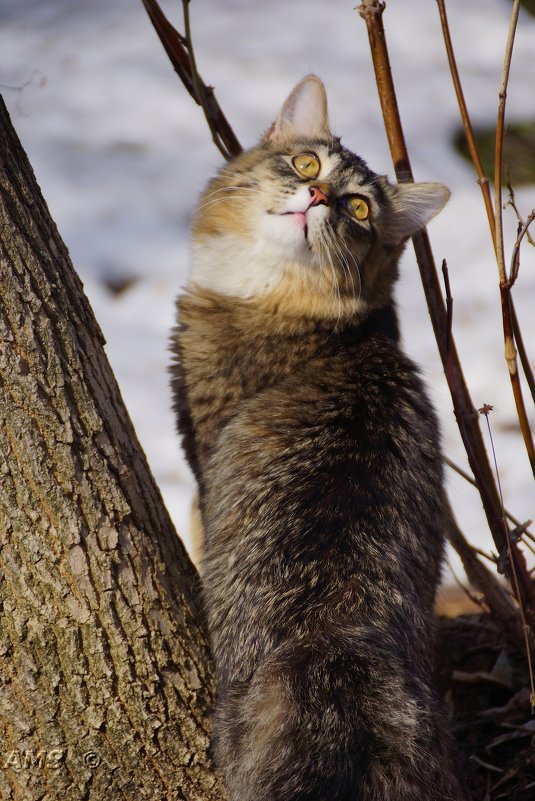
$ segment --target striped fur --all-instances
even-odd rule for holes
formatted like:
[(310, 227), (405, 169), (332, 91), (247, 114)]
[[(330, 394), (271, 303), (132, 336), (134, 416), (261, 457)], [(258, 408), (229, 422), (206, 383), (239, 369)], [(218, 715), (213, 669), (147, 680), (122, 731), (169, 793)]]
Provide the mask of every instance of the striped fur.
[[(444, 502), (438, 423), (414, 364), (401, 352), (392, 291), (399, 257), (408, 235), (435, 215), (447, 198), (447, 190), (436, 183), (397, 188), (373, 172), (328, 132), (325, 92), (317, 78), (308, 77), (295, 88), (260, 145), (224, 167), (203, 195), (194, 221), (191, 282), (178, 304), (179, 322), (174, 338), (173, 386), (184, 447), (198, 483), (200, 512), (206, 539), (203, 582), (218, 684), (218, 698), (214, 718), (216, 759), (225, 776), (231, 801), (459, 801), (465, 797), (454, 772), (449, 736), (431, 680), (432, 610), (443, 550)], [(304, 180), (293, 168), (291, 157), (302, 152), (316, 155), (322, 168), (314, 180)], [(372, 213), (362, 224), (347, 215), (345, 201), (348, 194), (364, 196)], [(330, 202), (302, 211), (318, 182)]]

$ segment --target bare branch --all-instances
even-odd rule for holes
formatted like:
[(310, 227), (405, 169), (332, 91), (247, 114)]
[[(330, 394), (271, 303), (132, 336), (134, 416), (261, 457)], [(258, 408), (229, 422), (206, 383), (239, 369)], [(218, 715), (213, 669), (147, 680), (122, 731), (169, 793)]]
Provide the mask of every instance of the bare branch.
[(194, 59), (192, 65), (191, 50), (187, 51), (185, 46), (186, 40), (168, 21), (156, 0), (142, 0), (144, 6), (174, 68), (188, 92), (192, 97), (203, 109), (216, 145), (225, 158), (229, 158), (240, 153), (242, 149), (238, 140), (220, 107), (213, 92), (213, 88), (206, 85), (196, 71)]
[[(444, 0), (437, 0), (444, 40), (453, 81), (470, 155), (476, 171), (483, 196), (500, 276), (500, 287), (506, 358), (520, 426), (532, 468), (535, 476), (535, 450), (526, 411), (517, 366), (515, 341), (518, 346), (522, 365), (535, 401), (535, 381), (521, 335), (510, 291), (517, 274), (519, 259), (518, 253), (514, 255), (512, 264), (516, 266), (511, 280), (506, 277), (503, 238), (502, 199), (502, 157), (506, 94), (515, 33), (518, 15), (518, 0), (516, 0), (513, 9), (502, 77), (496, 138), (495, 169), (494, 181), (496, 215), (493, 210), (488, 178), (485, 175), (477, 147), (458, 72), (450, 35)], [(510, 201), (520, 220), (520, 216), (514, 202), (514, 194), (510, 186)]]
[(499, 94), (498, 114), (496, 134), (494, 180), (495, 196), (495, 234), (494, 239), (498, 268), (504, 338), (504, 349), (518, 417), (521, 430), (532, 471), (535, 477), (535, 447), (526, 410), (519, 376), (513, 326), (513, 313), (511, 307), (510, 289), (516, 277), (519, 259), (517, 251), (513, 253), (512, 273), (509, 279), (506, 274), (503, 233), (502, 198), (502, 169), (506, 98), (515, 36), (520, 5), (520, 0), (514, 0), (511, 16)]
[[(527, 623), (526, 616), (526, 611), (522, 602), (518, 576), (512, 554), (513, 540), (511, 532), (509, 532), (507, 524), (497, 460), (489, 418), (489, 412), (492, 411), (492, 407), (486, 405), (478, 411), (485, 416), (491, 445), (502, 510), (503, 523), (507, 541), (507, 558), (511, 567), (512, 579), (512, 583), (516, 597), (519, 601), (519, 610), (522, 622), (522, 626), (524, 634), (527, 663), (530, 680), (530, 695), (532, 715), (535, 709), (535, 679), (533, 669), (531, 654), (531, 648), (533, 644), (533, 636)], [(505, 555), (503, 552), (500, 556), (500, 562)]]
[[(499, 554), (507, 547), (507, 539), (504, 534), (500, 500), (490, 466), (479, 427), (476, 413), (467, 388), (453, 338), (448, 336), (448, 317), (441, 294), (438, 276), (426, 230), (413, 236), (413, 242), (435, 336), (452, 397), (456, 418), (483, 504), (491, 532)], [(357, 9), (366, 23), (385, 127), (398, 180), (413, 180), (408, 154), (404, 139), (391, 72), (382, 19), (384, 5), (376, 0), (366, 0)], [(520, 593), (519, 601), (525, 604), (532, 621), (535, 622), (535, 591), (527, 571), (523, 555), (513, 546), (513, 558), (519, 579)]]
[(232, 154), (228, 149), (222, 140), (218, 127), (217, 122), (212, 113), (210, 106), (210, 98), (209, 93), (213, 92), (212, 87), (206, 87), (200, 77), (197, 69), (194, 51), (189, 10), (190, 0), (182, 0), (185, 31), (185, 43), (188, 49), (191, 77), (196, 97), (202, 108), (209, 128), (212, 135), (212, 140), (221, 153), (227, 160), (231, 158)]
[[(511, 534), (521, 532), (532, 539), (535, 543), (535, 537), (530, 533), (528, 527), (534, 522), (530, 520), (523, 523), (517, 518), (511, 512), (504, 508), (505, 514), (509, 521), (514, 525), (515, 529)], [(447, 457), (444, 457), (444, 463), (452, 470), (463, 478), (475, 488), (477, 489), (477, 483), (472, 476), (471, 476), (457, 464)]]
[(465, 135), (471, 158), (478, 176), (478, 182), (482, 192), (494, 246), (496, 249), (495, 234), (495, 222), (488, 178), (485, 173), (478, 151), (472, 126), (460, 80), (450, 34), (444, 0), (437, 0), (446, 51), (463, 124)]
[(377, 0), (365, 0), (356, 8), (365, 22), (367, 27), (376, 79), (386, 131), (397, 179), (400, 182), (414, 182), (403, 131), (392, 76), (382, 21), (382, 15), (385, 7), (384, 3)]
[(515, 606), (508, 593), (495, 576), (478, 558), (476, 551), (465, 538), (456, 521), (454, 514), (450, 507), (448, 519), (448, 539), (460, 557), (468, 579), (472, 585), (483, 594), (486, 604), (500, 624), (507, 638), (511, 638), (518, 643), (524, 641), (524, 631)]
[(505, 263), (503, 236), (502, 201), (502, 177), (503, 155), (503, 143), (505, 123), (505, 112), (507, 92), (513, 48), (520, 5), (520, 0), (514, 0), (505, 52), (501, 83), (499, 93), (498, 116), (496, 130), (494, 176), (495, 237), (496, 251), (500, 281), (500, 286), (505, 286), (507, 282)]
[[(507, 180), (506, 184), (509, 194), (509, 198), (508, 203), (513, 209), (516, 215), (518, 221), (522, 226), (525, 221), (522, 216), (520, 212), (516, 203), (516, 199), (514, 190), (512, 186), (510, 178), (508, 173), (506, 170)], [(535, 246), (535, 241), (528, 232), (526, 236), (529, 243), (533, 246)]]
[(530, 225), (535, 219), (535, 209), (531, 211), (531, 212), (523, 225), (519, 223), (519, 229), (516, 241), (512, 251), (511, 264), (509, 276), (507, 283), (507, 288), (510, 290), (517, 279), (520, 263), (519, 253), (521, 244), (524, 237), (529, 236), (528, 231)]
[(447, 327), (446, 342), (446, 373), (450, 375), (451, 380), (453, 380), (451, 364), (452, 356), (452, 338), (453, 334), (452, 330), (453, 320), (453, 300), (449, 278), (449, 273), (446, 260), (443, 258), (442, 267), (442, 271), (444, 280), (446, 297), (446, 323)]

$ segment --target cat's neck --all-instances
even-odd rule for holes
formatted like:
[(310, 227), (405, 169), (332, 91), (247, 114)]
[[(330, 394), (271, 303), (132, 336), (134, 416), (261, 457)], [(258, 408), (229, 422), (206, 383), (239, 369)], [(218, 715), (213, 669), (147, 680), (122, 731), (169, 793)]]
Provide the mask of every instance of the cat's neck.
[(375, 309), (365, 302), (341, 297), (331, 308), (330, 301), (310, 293), (285, 293), (282, 287), (274, 292), (259, 298), (245, 299), (217, 293), (193, 284), (179, 300), (180, 320), (191, 332), (192, 336), (211, 339), (220, 348), (229, 340), (233, 350), (247, 349), (253, 340), (259, 348), (261, 342), (275, 338), (280, 340), (298, 338), (306, 349), (305, 340), (310, 339), (310, 348), (314, 349), (324, 340), (335, 341), (339, 339), (345, 340), (347, 332), (359, 331), (359, 337), (374, 333), (380, 333), (397, 342), (399, 338), (397, 316), (393, 299)]
[(315, 282), (307, 278), (300, 280), (294, 275), (281, 281), (273, 291), (254, 297), (241, 297), (217, 292), (191, 283), (180, 304), (190, 310), (191, 314), (209, 312), (213, 320), (219, 319), (222, 324), (242, 329), (247, 340), (247, 332), (263, 332), (268, 336), (274, 332), (279, 336), (284, 332), (290, 336), (325, 330), (328, 334), (361, 324), (369, 317), (373, 309), (367, 302), (350, 294), (337, 294), (325, 290), (320, 279)]

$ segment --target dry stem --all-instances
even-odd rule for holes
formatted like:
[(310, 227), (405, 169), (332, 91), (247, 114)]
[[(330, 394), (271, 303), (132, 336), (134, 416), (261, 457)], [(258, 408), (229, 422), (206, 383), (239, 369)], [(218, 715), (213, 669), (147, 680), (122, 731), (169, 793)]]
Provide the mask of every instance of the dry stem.
[(495, 208), (495, 233), (494, 238), (498, 268), (504, 339), (504, 350), (521, 430), (532, 471), (535, 477), (535, 448), (524, 402), (517, 362), (517, 353), (515, 345), (510, 291), (516, 275), (508, 278), (506, 270), (503, 238), (502, 193), (503, 140), (504, 136), (506, 97), (515, 36), (520, 5), (520, 0), (514, 0), (505, 53), (499, 97), (495, 152), (494, 180)]
[(507, 92), (514, 41), (520, 5), (520, 0), (514, 0), (505, 52), (501, 83), (499, 94), (498, 114), (496, 132), (494, 176), (495, 235), (496, 251), (500, 282), (500, 286), (505, 286), (507, 282), (503, 237), (502, 198), (503, 143), (505, 122), (505, 112)]
[[(508, 538), (504, 534), (500, 501), (478, 424), (477, 415), (468, 392), (441, 294), (437, 271), (426, 231), (422, 231), (412, 238), (438, 347), (450, 389), (460, 432), (481, 497), (491, 532), (499, 553), (503, 553), (508, 544)], [(366, 24), (386, 131), (398, 180), (413, 180), (412, 172), (401, 125), (389, 61), (382, 19), (384, 5), (376, 0), (365, 0), (358, 9)], [(523, 555), (513, 546), (512, 557), (519, 583), (519, 602), (524, 604), (531, 621), (535, 620), (535, 592), (527, 571)], [(510, 564), (507, 568), (509, 578), (513, 576)]]
[[(477, 147), (459, 76), (451, 39), (444, 0), (437, 0), (446, 50), (453, 82), (457, 97), (466, 138), (471, 158), (478, 177), (478, 182), (481, 189), (487, 214), (494, 249), (496, 253), (496, 224), (488, 177), (484, 171)], [(514, 338), (517, 345), (525, 375), (535, 402), (535, 379), (524, 346), (514, 307), (512, 296), (510, 299)], [(510, 195), (510, 202), (520, 222), (525, 224), (516, 205), (513, 188), (508, 184)], [(527, 238), (531, 244), (535, 244), (528, 233)]]
[(470, 156), (478, 176), (478, 180), (483, 196), (494, 247), (496, 250), (495, 233), (495, 220), (488, 178), (484, 171), (477, 147), (457, 67), (449, 29), (444, 0), (437, 0), (446, 51), (456, 94)]
[(448, 526), (448, 539), (460, 557), (467, 576), (471, 584), (483, 594), (487, 605), (501, 625), (507, 637), (513, 639), (517, 644), (524, 641), (524, 630), (516, 608), (508, 593), (495, 576), (479, 559), (474, 549), (466, 540), (456, 521), (453, 511), (449, 507)]
[[(175, 70), (189, 93), (198, 105), (202, 107), (215, 143), (223, 156), (227, 159), (240, 153), (242, 149), (238, 140), (215, 98), (212, 87), (207, 86), (202, 80), (197, 71), (191, 46), (186, 50), (185, 44), (192, 45), (168, 21), (156, 0), (142, 0), (144, 6)], [(184, 9), (185, 19), (189, 28), (189, 19), (187, 5), (188, 0), (185, 0)]]
[(528, 228), (535, 219), (535, 208), (529, 215), (524, 224), (520, 226), (516, 241), (512, 251), (511, 264), (509, 278), (506, 285), (508, 290), (510, 290), (514, 284), (518, 276), (520, 261), (519, 254), (522, 241), (525, 236), (528, 235)]
[[(445, 464), (458, 474), (475, 488), (477, 489), (477, 482), (464, 470), (458, 465), (446, 456), (444, 459)], [(506, 509), (504, 509), (506, 516), (515, 527), (515, 530), (520, 530), (529, 535), (530, 533), (528, 529), (532, 522), (531, 520), (523, 523), (510, 512)], [(533, 540), (535, 543), (535, 538)]]
[[(512, 557), (513, 537), (507, 526), (505, 510), (496, 454), (494, 446), (489, 417), (489, 412), (492, 411), (492, 407), (486, 405), (478, 411), (485, 416), (489, 435), (501, 504), (504, 529), (507, 539), (507, 552), (512, 574), (512, 582), (516, 597), (520, 600), (520, 591), (518, 577), (516, 569), (515, 562)], [(530, 683), (530, 692), (531, 710), (533, 715), (535, 708), (535, 680), (533, 669), (531, 654), (531, 649), (533, 645), (533, 638), (530, 627), (527, 623), (524, 606), (520, 602), (519, 609), (525, 643), (525, 647)]]
[[(510, 180), (509, 176), (507, 174), (507, 186), (509, 193), (509, 199), (508, 203), (513, 209), (517, 218), (518, 222), (523, 226), (525, 222), (520, 212), (516, 203), (515, 193)], [(530, 235), (528, 230), (526, 237), (529, 243), (533, 246), (535, 246), (535, 242)]]

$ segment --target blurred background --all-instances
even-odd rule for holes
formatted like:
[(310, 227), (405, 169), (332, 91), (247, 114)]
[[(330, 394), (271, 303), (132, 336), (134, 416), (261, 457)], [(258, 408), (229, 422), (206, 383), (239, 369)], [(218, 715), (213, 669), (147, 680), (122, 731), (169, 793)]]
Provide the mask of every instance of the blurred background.
[[(170, 404), (168, 339), (174, 322), (174, 300), (188, 276), (189, 220), (202, 187), (221, 162), (200, 110), (193, 102), (174, 73), (140, 0), (0, 0), (0, 90), (107, 340), (107, 351), (140, 440), (180, 536), (189, 544), (189, 505), (193, 482), (180, 451)], [(384, 19), (400, 109), (416, 180), (439, 180), (452, 188), (451, 202), (429, 228), (436, 260), (447, 259), (454, 300), (454, 332), (475, 406), (489, 403), (495, 408), (490, 417), (506, 506), (521, 520), (535, 516), (533, 479), (518, 428), (503, 351), (497, 272), (481, 196), (471, 164), (463, 158), (459, 116), (445, 55), (436, 3), (419, 0), (391, 0)], [(215, 86), (217, 98), (244, 146), (252, 146), (269, 125), (292, 86), (308, 72), (319, 74), (328, 88), (332, 129), (376, 171), (393, 175), (377, 97), (365, 26), (351, 0), (333, 3), (322, 0), (192, 0), (191, 16), (198, 69), (205, 82)], [(491, 148), (511, 0), (449, 0), (447, 8), (465, 95), (484, 150)], [(525, 218), (535, 205), (535, 17), (523, 9), (517, 35), (508, 100), (508, 160), (515, 185), (517, 203)], [(407, 247), (397, 294), (405, 349), (420, 364), (441, 417), (445, 454), (467, 468), (429, 321), (412, 247)], [(451, 472), (448, 477), (452, 502), (467, 539), (487, 552), (492, 547), (477, 492)], [(535, 352), (535, 248), (525, 245), (515, 299), (528, 351)], [(177, 0), (161, 4), (174, 26), (183, 31), (181, 3)], [(505, 212), (508, 255), (516, 235), (516, 219), (509, 206)], [(462, 574), (457, 558), (451, 557), (454, 573)]]

